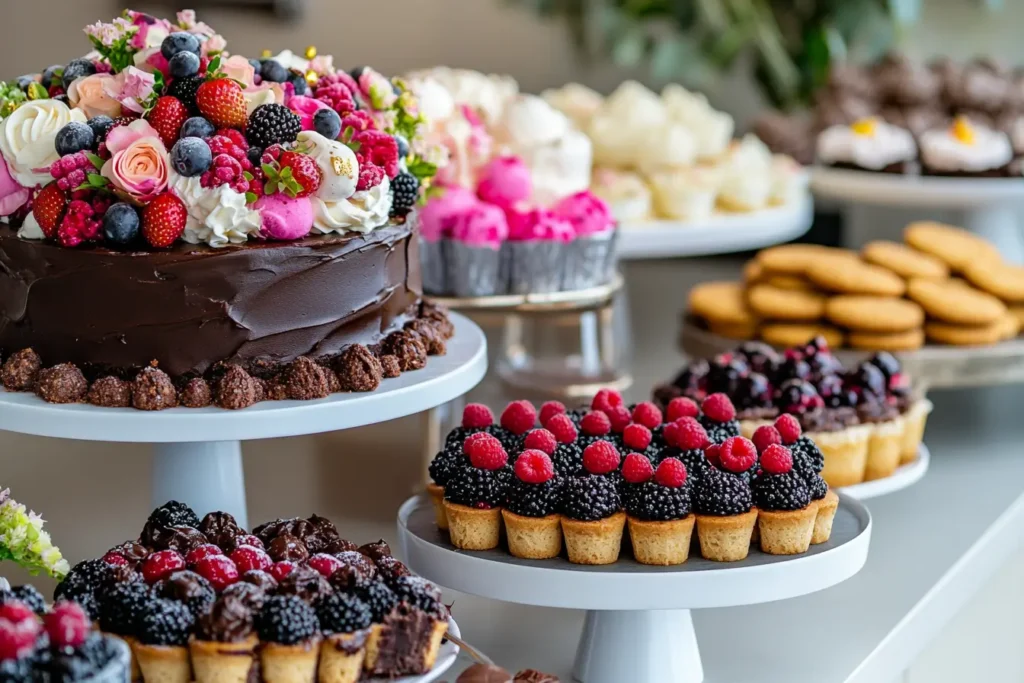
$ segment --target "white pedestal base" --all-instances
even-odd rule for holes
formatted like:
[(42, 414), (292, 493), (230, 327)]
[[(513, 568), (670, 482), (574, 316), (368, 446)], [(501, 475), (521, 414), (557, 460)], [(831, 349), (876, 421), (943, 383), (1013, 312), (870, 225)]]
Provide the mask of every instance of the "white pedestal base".
[(241, 446), (240, 441), (212, 441), (214, 442), (169, 443), (154, 444), (153, 483), (153, 498), (154, 508), (172, 499), (188, 504), (201, 517), (210, 511), (224, 511), (232, 514), (242, 528), (248, 528)]
[(702, 683), (704, 676), (690, 610), (658, 610), (654, 611), (588, 611), (573, 670), (573, 678), (582, 683)]

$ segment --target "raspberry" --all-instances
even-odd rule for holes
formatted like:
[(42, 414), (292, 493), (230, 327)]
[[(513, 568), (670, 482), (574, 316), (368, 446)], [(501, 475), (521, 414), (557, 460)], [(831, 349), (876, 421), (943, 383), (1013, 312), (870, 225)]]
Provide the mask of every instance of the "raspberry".
[(362, 159), (359, 159), (360, 165), (359, 177), (357, 187), (357, 191), (365, 191), (373, 188), (381, 184), (385, 176), (384, 170), (378, 166), (368, 162), (364, 163)]
[(235, 564), (230, 558), (223, 556), (211, 556), (201, 560), (196, 564), (195, 571), (209, 582), (217, 592), (221, 592), (226, 587), (238, 581), (239, 571)]
[(770, 444), (765, 449), (761, 455), (760, 463), (762, 469), (770, 474), (785, 474), (791, 471), (793, 466), (793, 461), (791, 452), (786, 448), (778, 444)]
[(288, 561), (280, 561), (273, 564), (267, 571), (274, 579), (280, 582), (292, 572), (296, 567), (295, 563)]
[(686, 482), (687, 474), (685, 466), (681, 461), (673, 457), (669, 457), (662, 461), (658, 466), (654, 474), (654, 478), (657, 483), (668, 488), (679, 488)]
[(361, 167), (365, 161), (383, 169), (388, 178), (394, 178), (400, 172), (397, 143), (393, 136), (379, 130), (369, 129), (355, 133), (352, 140), (360, 145), (357, 157)]
[(782, 414), (776, 420), (774, 426), (781, 438), (783, 444), (788, 445), (795, 443), (801, 437), (801, 428), (798, 419), (790, 414)]
[(719, 458), (722, 468), (737, 474), (750, 470), (757, 460), (757, 449), (751, 441), (743, 437), (730, 437), (721, 446)]
[(605, 412), (609, 419), (612, 431), (616, 433), (621, 433), (626, 426), (631, 423), (631, 416), (629, 411), (623, 406), (616, 406)]
[(564, 444), (573, 443), (578, 438), (578, 433), (575, 426), (570, 418), (564, 414), (552, 416), (545, 424), (545, 428), (552, 433), (560, 444)]
[(127, 559), (122, 555), (111, 551), (105, 554), (101, 559), (106, 563), (112, 565), (127, 565), (128, 563)]
[(60, 648), (77, 648), (84, 643), (92, 627), (90, 620), (80, 606), (72, 602), (58, 602), (43, 619), (45, 629), (49, 637), (51, 645)]
[(146, 582), (151, 585), (164, 578), (174, 572), (185, 568), (186, 564), (181, 555), (172, 550), (163, 550), (151, 554), (144, 562), (142, 568), (142, 573)]
[(462, 445), (462, 452), (467, 455), (476, 445), (492, 441), (498, 441), (500, 443), (497, 438), (488, 432), (477, 432), (465, 438)]
[(583, 417), (580, 424), (581, 431), (586, 435), (591, 436), (603, 436), (608, 434), (611, 430), (611, 421), (605, 413), (597, 411), (592, 411)]
[(524, 449), (538, 450), (550, 456), (557, 447), (558, 443), (554, 435), (549, 431), (542, 428), (532, 430), (528, 433), (523, 443)]
[(554, 469), (551, 459), (544, 451), (533, 449), (528, 449), (519, 456), (514, 467), (514, 471), (517, 477), (522, 481), (529, 484), (542, 484), (550, 480), (554, 475)]
[(620, 393), (611, 389), (600, 389), (593, 399), (591, 405), (591, 410), (599, 411), (607, 413), (614, 408), (623, 406), (623, 400)]
[(614, 445), (610, 442), (601, 440), (591, 444), (584, 449), (583, 456), (583, 466), (586, 471), (592, 474), (606, 474), (615, 470), (619, 466), (620, 460), (620, 456)]
[(633, 410), (631, 418), (633, 422), (644, 426), (651, 430), (661, 425), (663, 418), (662, 412), (652, 402), (643, 402), (636, 405)]
[(508, 460), (508, 455), (498, 439), (488, 434), (483, 433), (486, 438), (468, 438), (465, 445), (464, 451), (473, 466), (479, 469), (490, 470), (496, 470), (506, 465)]
[(674, 445), (682, 450), (703, 449), (708, 445), (709, 441), (708, 435), (703, 427), (695, 418), (689, 417), (685, 417), (675, 422), (678, 430), (674, 432), (676, 441)]
[(623, 462), (622, 471), (623, 478), (628, 482), (632, 484), (638, 484), (649, 480), (654, 475), (654, 469), (649, 459), (638, 453), (630, 453), (625, 458)]
[(37, 636), (40, 630), (39, 622), (35, 618), (16, 621), (4, 617), (3, 613), (6, 606), (0, 610), (0, 664), (6, 660), (16, 660), (25, 656), (34, 648)]
[(763, 453), (770, 445), (777, 444), (781, 444), (782, 440), (779, 431), (770, 425), (762, 425), (755, 430), (752, 436), (752, 440), (759, 453)]
[(309, 558), (307, 565), (319, 573), (324, 577), (328, 578), (343, 565), (342, 561), (331, 555), (324, 553), (318, 553)]
[(193, 566), (201, 560), (212, 555), (222, 555), (223, 553), (219, 546), (212, 544), (203, 544), (190, 551), (185, 557), (185, 561), (188, 566)]
[(701, 405), (701, 409), (705, 415), (712, 420), (719, 422), (728, 422), (735, 419), (735, 409), (728, 396), (722, 393), (712, 394), (705, 398)]
[[(17, 600), (12, 600), (0, 606), (0, 618), (4, 619), (12, 623), (18, 623), (28, 620), (34, 620), (35, 614), (33, 610), (25, 603)], [(57, 604), (70, 604), (72, 603), (62, 602)]]
[(689, 398), (685, 397), (678, 397), (671, 400), (667, 406), (665, 419), (669, 422), (673, 422), (683, 417), (697, 417), (700, 411), (696, 402)]
[(652, 432), (646, 426), (639, 424), (629, 424), (623, 431), (622, 440), (624, 445), (631, 450), (641, 452), (645, 451), (650, 444), (653, 437)]
[(238, 573), (244, 573), (251, 570), (265, 570), (270, 567), (273, 563), (270, 557), (264, 550), (250, 546), (242, 545), (235, 549), (230, 556), (230, 560), (235, 563)]
[(476, 403), (470, 403), (465, 406), (462, 417), (462, 427), (470, 429), (482, 429), (491, 425), (494, 423), (494, 417), (492, 412), (487, 406)]
[(522, 400), (512, 402), (506, 407), (501, 416), (501, 426), (517, 435), (522, 435), (534, 427), (537, 418), (535, 409), (529, 401)]
[(707, 461), (716, 467), (721, 467), (721, 444), (710, 444), (704, 451), (705, 457)]
[(546, 426), (549, 420), (556, 415), (563, 415), (566, 413), (566, 409), (565, 405), (557, 401), (547, 401), (541, 407), (539, 413), (539, 421), (542, 426)]

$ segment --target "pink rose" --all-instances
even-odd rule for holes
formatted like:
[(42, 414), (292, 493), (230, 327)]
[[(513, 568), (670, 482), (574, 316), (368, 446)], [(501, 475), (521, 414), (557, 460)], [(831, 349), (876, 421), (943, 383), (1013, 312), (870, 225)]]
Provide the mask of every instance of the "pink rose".
[(150, 201), (166, 189), (168, 181), (168, 156), (166, 148), (157, 133), (147, 121), (140, 119), (128, 125), (115, 128), (109, 132), (106, 142), (108, 149), (112, 154), (112, 158), (105, 163), (101, 171), (102, 175), (110, 180), (112, 184), (140, 202)]
[(30, 196), (30, 190), (19, 184), (12, 176), (6, 161), (0, 154), (0, 216), (10, 216), (26, 204)]
[(106, 81), (104, 85), (107, 95), (119, 102), (124, 109), (141, 114), (144, 110), (144, 102), (152, 96), (154, 90), (155, 78), (152, 74), (131, 66), (118, 74), (112, 81)]
[(251, 63), (244, 57), (239, 55), (234, 55), (223, 62), (220, 69), (230, 78), (238, 81), (243, 84), (243, 89), (254, 85), (255, 70)]
[(203, 54), (208, 55), (216, 54), (224, 51), (227, 44), (226, 40), (221, 34), (212, 34), (207, 40), (202, 43), (202, 48)]
[(397, 96), (390, 81), (386, 77), (370, 68), (365, 68), (358, 79), (359, 88), (366, 101), (376, 110), (387, 110), (397, 101)]
[(71, 83), (68, 93), (70, 103), (82, 111), (90, 119), (102, 115), (116, 118), (122, 114), (122, 104), (108, 93), (115, 88), (115, 77), (106, 73), (98, 73), (78, 79)]
[(302, 127), (306, 131), (314, 129), (313, 120), (316, 112), (322, 109), (330, 109), (329, 105), (321, 101), (309, 97), (301, 96), (292, 96), (288, 101), (287, 107), (294, 113), (299, 116)]

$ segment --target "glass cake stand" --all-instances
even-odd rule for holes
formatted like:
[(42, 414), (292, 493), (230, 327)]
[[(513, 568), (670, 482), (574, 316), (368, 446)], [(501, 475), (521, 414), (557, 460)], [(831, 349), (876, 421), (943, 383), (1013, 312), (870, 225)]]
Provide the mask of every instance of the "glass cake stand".
[(430, 410), (466, 393), (480, 382), (487, 370), (487, 345), (482, 330), (462, 315), (451, 314), (456, 333), (448, 342), (446, 356), (430, 356), (425, 368), (383, 381), (376, 391), (365, 393), (342, 393), (311, 401), (265, 401), (236, 412), (213, 407), (194, 409), (180, 407), (151, 413), (130, 408), (104, 408), (83, 404), (53, 405), (30, 393), (0, 393), (0, 430), (41, 436), (96, 441), (148, 443), (154, 444), (153, 499), (156, 506), (173, 499), (187, 503), (200, 514), (219, 509), (233, 514), (241, 526), (248, 527), (241, 450), (241, 441), (322, 433), (378, 423)]

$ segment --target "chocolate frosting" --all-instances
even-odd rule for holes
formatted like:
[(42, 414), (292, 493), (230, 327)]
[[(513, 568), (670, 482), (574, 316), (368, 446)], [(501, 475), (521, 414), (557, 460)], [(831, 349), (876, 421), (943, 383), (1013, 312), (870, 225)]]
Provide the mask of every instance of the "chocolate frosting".
[(856, 410), (849, 407), (841, 407), (837, 408), (822, 408), (797, 415), (803, 431), (808, 432), (830, 432), (839, 431), (847, 427), (853, 426), (859, 423)]
[(456, 683), (513, 683), (513, 677), (508, 671), (495, 665), (477, 663), (469, 667), (456, 679)]
[(295, 595), (308, 604), (314, 606), (325, 596), (333, 593), (333, 589), (326, 579), (317, 571), (305, 565), (297, 567), (279, 582), (277, 594), (282, 595)]
[(226, 595), (216, 601), (210, 611), (198, 619), (197, 638), (204, 641), (227, 642), (237, 642), (247, 639), (254, 631), (252, 613), (243, 601), (237, 597)]
[(418, 252), (411, 222), (379, 228), (366, 235), (318, 236), (292, 242), (252, 242), (217, 249), (181, 243), (163, 252), (117, 252), (102, 247), (70, 249), (45, 241), (19, 239), (11, 229), (0, 230), (0, 349), (7, 353), (31, 347), (50, 365), (71, 361), (88, 373), (143, 367), (154, 360), (172, 377), (204, 372), (220, 360), (244, 364), (260, 359), (290, 361), (302, 355), (327, 356), (355, 343), (373, 344), (411, 319), (406, 310), (418, 300), (421, 290)]

